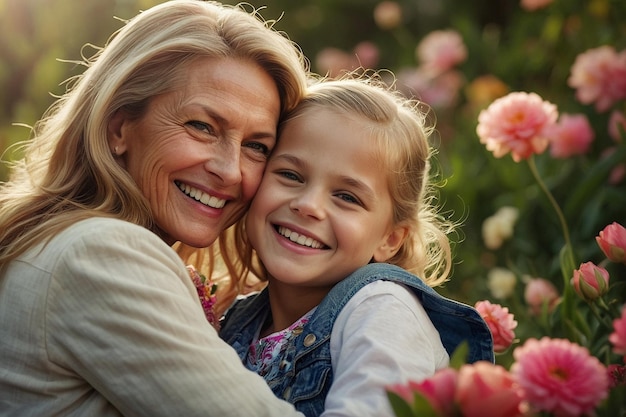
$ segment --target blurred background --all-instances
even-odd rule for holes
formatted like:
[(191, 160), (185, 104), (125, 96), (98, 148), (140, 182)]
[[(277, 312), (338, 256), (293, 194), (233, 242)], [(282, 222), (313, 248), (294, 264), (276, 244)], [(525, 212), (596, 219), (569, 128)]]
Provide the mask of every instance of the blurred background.
[[(546, 153), (537, 157), (538, 170), (564, 210), (580, 261), (602, 261), (594, 236), (613, 220), (626, 225), (626, 184), (617, 170), (623, 160), (597, 168), (607, 148), (624, 149), (624, 141), (611, 138), (607, 129), (611, 111), (625, 111), (623, 100), (608, 110), (598, 111), (593, 105), (580, 103), (567, 81), (578, 54), (608, 44), (618, 52), (626, 49), (626, 1), (618, 0), (527, 1), (524, 6), (520, 0), (405, 0), (389, 1), (363, 0), (249, 0), (265, 19), (279, 19), (275, 26), (300, 45), (315, 72), (334, 75), (360, 65), (374, 69), (388, 69), (396, 73), (398, 87), (430, 104), (438, 122), (433, 144), (438, 148), (436, 169), (441, 187), (439, 201), (445, 215), (464, 223), (455, 239), (455, 263), (452, 279), (440, 291), (470, 305), (480, 299), (494, 297), (492, 272), (504, 269), (515, 276), (511, 290), (495, 297), (516, 313), (524, 310), (523, 287), (529, 277), (543, 277), (553, 282), (560, 291), (563, 285), (558, 256), (564, 241), (557, 217), (531, 175), (527, 164), (513, 162), (509, 155), (497, 160), (479, 141), (476, 132), (478, 113), (496, 99), (512, 91), (534, 92), (558, 106), (560, 113), (584, 114), (593, 130), (594, 140), (586, 152), (559, 159)], [(63, 81), (83, 70), (77, 63), (86, 44), (103, 46), (110, 34), (138, 12), (160, 2), (155, 0), (0, 0), (0, 153), (29, 135), (29, 129), (15, 124), (32, 125), (64, 89)], [(458, 35), (460, 51), (444, 71), (426, 68), (427, 47), (419, 48), (430, 34), (442, 31)], [(502, 207), (513, 207), (516, 213), (511, 236), (505, 234), (502, 244), (486, 247), (483, 235), (484, 222)], [(624, 267), (617, 265), (611, 275), (625, 281)], [(0, 181), (8, 178), (7, 166), (0, 164)], [(6, 152), (2, 159), (11, 159), (13, 152)], [(528, 333), (534, 324), (528, 323)]]

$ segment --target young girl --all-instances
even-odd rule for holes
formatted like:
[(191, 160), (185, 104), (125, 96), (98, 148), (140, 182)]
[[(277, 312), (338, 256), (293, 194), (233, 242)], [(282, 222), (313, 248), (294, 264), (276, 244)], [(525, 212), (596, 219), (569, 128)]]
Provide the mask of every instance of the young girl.
[(403, 97), (370, 78), (322, 81), (313, 85), (305, 98), (282, 124), (278, 144), (269, 160), (263, 180), (249, 211), (239, 238), (246, 236), (261, 262), (254, 268), (253, 253), (243, 254), (252, 271), (268, 281), (265, 290), (234, 303), (222, 323), (221, 336), (236, 349), (246, 366), (264, 377), (276, 395), (289, 401), (307, 416), (375, 416), (392, 415), (384, 387), (389, 384), (422, 379), (449, 365), (449, 355), (464, 339), (470, 343), (469, 362), (483, 359), (493, 361), (492, 338), (484, 322), (473, 308), (441, 297), (431, 287), (445, 282), (451, 266), (451, 250), (447, 235), (454, 226), (437, 215), (428, 183), (431, 149), (423, 104)]

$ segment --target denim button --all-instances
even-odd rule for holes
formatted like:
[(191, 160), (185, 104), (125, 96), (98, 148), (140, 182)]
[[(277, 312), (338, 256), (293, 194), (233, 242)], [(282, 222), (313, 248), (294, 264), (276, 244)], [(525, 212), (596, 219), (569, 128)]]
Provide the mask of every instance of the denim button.
[(308, 347), (312, 345), (316, 340), (316, 336), (313, 334), (308, 334), (304, 339), (303, 343), (305, 347)]

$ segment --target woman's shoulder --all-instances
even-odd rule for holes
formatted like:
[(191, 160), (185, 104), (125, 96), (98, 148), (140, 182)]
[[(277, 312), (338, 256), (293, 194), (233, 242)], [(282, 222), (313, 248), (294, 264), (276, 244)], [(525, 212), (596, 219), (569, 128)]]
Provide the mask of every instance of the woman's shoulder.
[(134, 233), (147, 234), (154, 234), (143, 227), (133, 223), (116, 218), (106, 217), (92, 217), (86, 219), (80, 220), (68, 227), (58, 235), (73, 236), (84, 234), (93, 234), (94, 232), (103, 233), (118, 233), (121, 231), (129, 231)]
[(112, 243), (131, 244), (134, 242), (144, 242), (146, 241), (167, 246), (158, 236), (146, 228), (130, 222), (114, 218), (102, 217), (95, 217), (87, 219), (81, 220), (68, 227), (52, 239), (58, 242), (66, 241), (67, 242), (82, 241), (86, 243), (92, 242), (101, 243)]
[(113, 253), (125, 252), (129, 250), (158, 253), (167, 253), (171, 252), (172, 256), (177, 255), (168, 245), (152, 232), (143, 227), (120, 219), (101, 217), (94, 217), (88, 219), (80, 220), (56, 234), (49, 240), (42, 243), (25, 254), (21, 259), (34, 263), (43, 262), (47, 263), (51, 260), (58, 261), (69, 256), (95, 256)]

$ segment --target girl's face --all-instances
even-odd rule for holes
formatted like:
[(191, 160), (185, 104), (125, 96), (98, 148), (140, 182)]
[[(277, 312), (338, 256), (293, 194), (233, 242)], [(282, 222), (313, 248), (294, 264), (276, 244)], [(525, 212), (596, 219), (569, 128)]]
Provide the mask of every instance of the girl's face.
[(179, 241), (195, 247), (203, 247), (211, 245), (223, 230), (240, 218), (247, 208), (259, 185), (267, 158), (276, 141), (276, 128), (280, 110), (280, 97), (274, 81), (262, 68), (249, 61), (230, 58), (198, 60), (190, 65), (185, 83), (177, 90), (152, 98), (144, 116), (137, 120), (131, 120), (121, 111), (115, 115), (109, 126), (109, 138), (111, 149), (117, 148), (120, 162), (130, 174), (148, 200), (155, 219), (157, 232), (169, 244)]
[(388, 188), (386, 173), (382, 171), (375, 155), (376, 145), (367, 128), (368, 122), (357, 117), (322, 108), (313, 108), (288, 122), (268, 163), (264, 178), (248, 213), (246, 223), (249, 239), (268, 271), (272, 282), (279, 281), (286, 285), (316, 287), (333, 285), (358, 268), (373, 260), (381, 262), (390, 258), (401, 244), (405, 234), (404, 228), (394, 226), (391, 199)]

